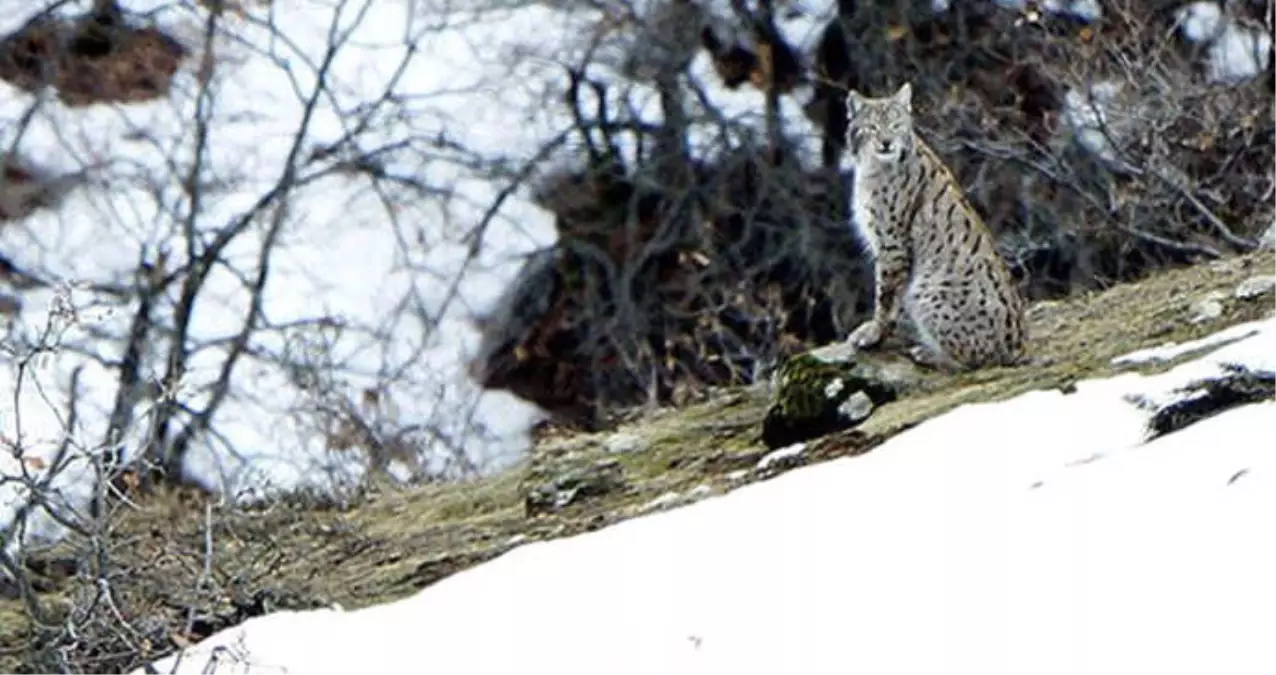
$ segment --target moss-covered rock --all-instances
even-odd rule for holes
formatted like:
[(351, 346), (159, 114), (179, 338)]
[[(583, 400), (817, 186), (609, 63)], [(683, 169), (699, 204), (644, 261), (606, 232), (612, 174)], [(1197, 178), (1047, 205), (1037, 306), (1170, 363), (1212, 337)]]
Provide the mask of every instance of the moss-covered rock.
[(782, 363), (773, 377), (773, 398), (763, 420), (762, 441), (769, 448), (778, 448), (851, 428), (865, 421), (875, 408), (895, 400), (921, 382), (922, 375), (917, 366), (905, 360), (894, 360), (884, 355), (859, 352), (841, 342), (800, 354)]

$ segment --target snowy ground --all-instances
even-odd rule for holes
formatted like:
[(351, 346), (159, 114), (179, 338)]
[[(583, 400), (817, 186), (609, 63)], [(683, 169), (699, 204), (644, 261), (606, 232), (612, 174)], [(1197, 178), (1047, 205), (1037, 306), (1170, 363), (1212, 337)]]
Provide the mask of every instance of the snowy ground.
[(800, 469), (726, 495), (568, 539), (529, 544), (396, 603), (355, 611), (284, 612), (250, 620), (157, 665), (160, 672), (307, 673), (401, 670), (453, 673), (639, 674), (714, 673), (1114, 673), (1276, 673), (1276, 454), (1271, 451), (1276, 402), (1240, 407), (1145, 443), (1148, 412), (1126, 401), (1131, 394), (1166, 401), (1175, 389), (1233, 363), (1276, 369), (1276, 319), (1267, 319), (1253, 334), (1158, 376), (1127, 375), (1078, 383), (1075, 393), (1033, 392), (1005, 402), (966, 406), (922, 424), (865, 455)]

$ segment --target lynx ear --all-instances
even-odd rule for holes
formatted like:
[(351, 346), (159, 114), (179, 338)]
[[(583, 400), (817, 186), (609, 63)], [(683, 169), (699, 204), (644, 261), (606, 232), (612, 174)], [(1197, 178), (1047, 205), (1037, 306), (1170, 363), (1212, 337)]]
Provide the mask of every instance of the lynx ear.
[(858, 91), (851, 89), (853, 90), (848, 91), (846, 102), (847, 111), (849, 117), (854, 117), (862, 106), (864, 98)]
[(899, 103), (908, 108), (911, 108), (911, 82), (905, 82), (894, 95), (894, 99)]

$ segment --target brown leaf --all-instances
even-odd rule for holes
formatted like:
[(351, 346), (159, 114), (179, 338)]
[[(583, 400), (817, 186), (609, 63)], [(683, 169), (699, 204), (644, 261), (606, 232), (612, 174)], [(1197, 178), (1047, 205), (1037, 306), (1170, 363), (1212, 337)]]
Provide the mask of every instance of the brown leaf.
[(23, 457), (22, 462), (27, 469), (34, 471), (41, 471), (47, 469), (47, 463), (43, 458), (32, 456), (30, 457)]

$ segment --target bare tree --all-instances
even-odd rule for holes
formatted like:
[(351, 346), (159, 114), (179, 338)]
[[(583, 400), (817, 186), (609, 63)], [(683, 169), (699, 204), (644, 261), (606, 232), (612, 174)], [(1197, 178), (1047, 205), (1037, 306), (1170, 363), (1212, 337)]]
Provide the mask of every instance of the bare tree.
[[(486, 6), (461, 14), (412, 3), (386, 33), (386, 7), (366, 0), (345, 0), (303, 16), (268, 3), (175, 4), (143, 16), (116, 2), (97, 3), (87, 15), (71, 16), (59, 1), (37, 9), (23, 29), (0, 40), (0, 78), (30, 94), (23, 107), (0, 110), (8, 167), (0, 183), (5, 222), (5, 280), (18, 299), (7, 345), (16, 415), (3, 421), (13, 463), (0, 478), (6, 511), (1, 566), (32, 621), (33, 639), (26, 661), (33, 669), (63, 672), (127, 670), (216, 629), (196, 608), (240, 590), (219, 572), (214, 545), (245, 502), (309, 488), (326, 500), (356, 499), (360, 490), (341, 491), (374, 478), (408, 483), (470, 476), (485, 468), (484, 446), (494, 442), (477, 414), (480, 392), (460, 381), (459, 350), (448, 342), (465, 315), (468, 268), (480, 266), (481, 246), (459, 260), (435, 252), (465, 250), (486, 232), (517, 230), (509, 215), (472, 184), (522, 185), (508, 158), (476, 150), (452, 132), (444, 98), (471, 95), (485, 81), (421, 91), (421, 76), (448, 47), (439, 36), (470, 23), (481, 29)], [(119, 523), (137, 516), (143, 503), (166, 499), (206, 514), (205, 541), (161, 566), (120, 535)], [(288, 285), (315, 282), (344, 269), (313, 269), (295, 261), (331, 238), (369, 246), (347, 252), (343, 264), (371, 263), (385, 281), (374, 298), (287, 294)], [(48, 560), (66, 561), (56, 595), (44, 581)], [(248, 66), (273, 78), (274, 89), (247, 89)], [(46, 170), (29, 158), (80, 162), (74, 171)], [(232, 575), (240, 585), (260, 578), (263, 568)], [(359, 66), (371, 49), (377, 72)], [(128, 69), (163, 53), (150, 69)], [(249, 598), (243, 612), (266, 611)], [(57, 301), (46, 319), (41, 300)]]

